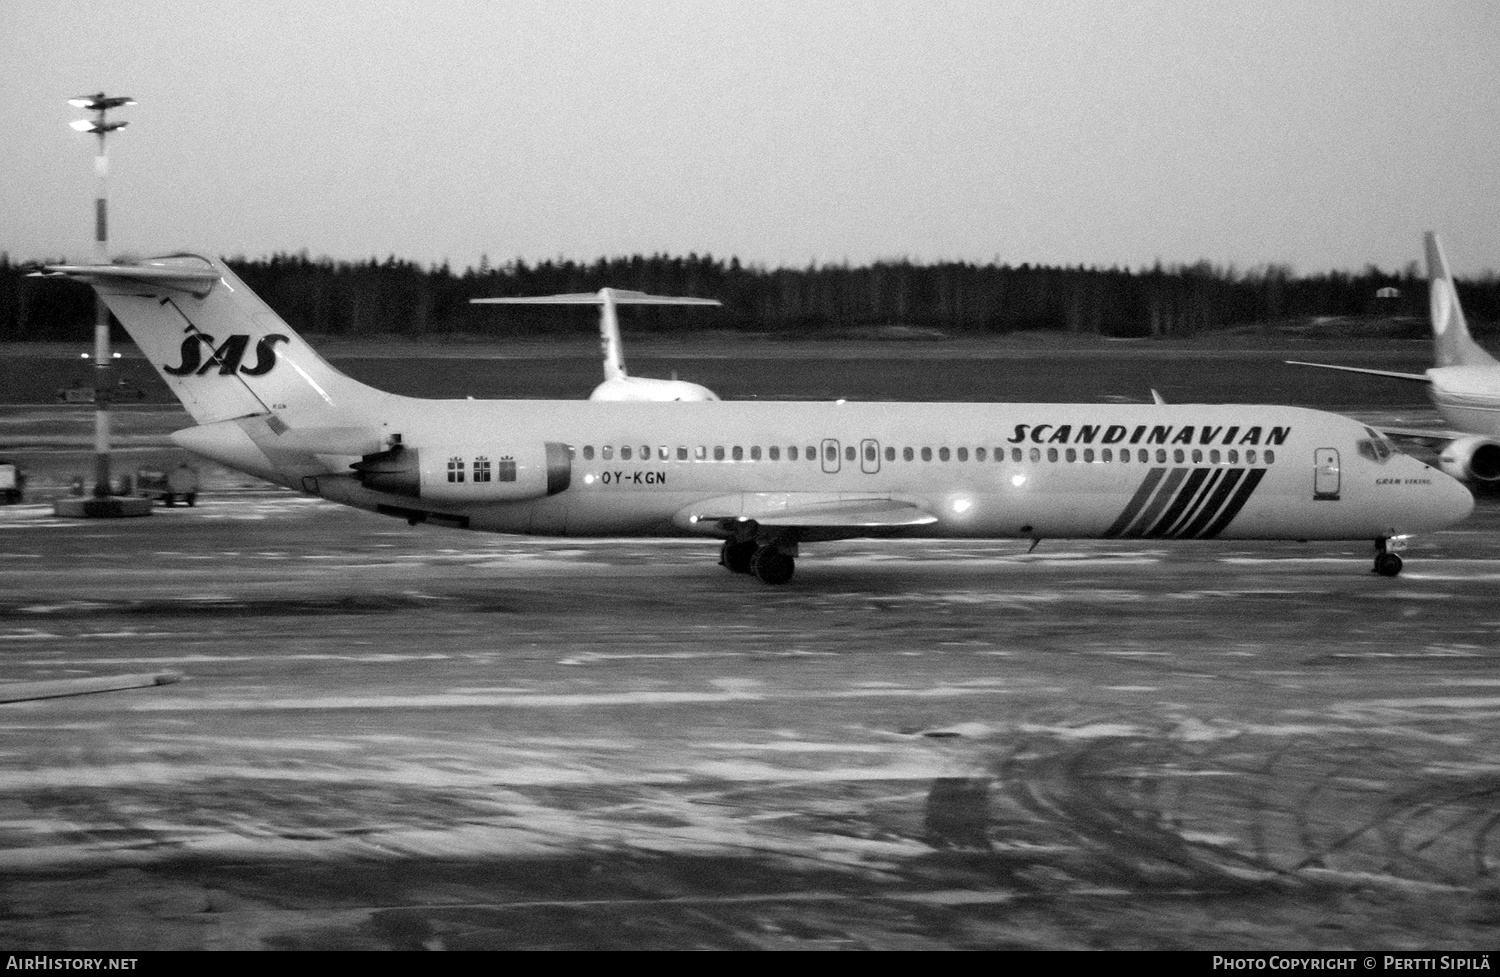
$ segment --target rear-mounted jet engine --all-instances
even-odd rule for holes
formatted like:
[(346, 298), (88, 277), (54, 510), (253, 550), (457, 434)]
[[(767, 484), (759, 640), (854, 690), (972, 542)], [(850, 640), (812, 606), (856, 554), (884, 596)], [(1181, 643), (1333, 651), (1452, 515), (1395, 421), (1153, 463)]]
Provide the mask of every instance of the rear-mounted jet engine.
[(563, 493), (570, 486), (572, 452), (568, 445), (552, 441), (524, 449), (480, 453), (475, 448), (409, 447), (399, 444), (383, 452), (366, 455), (351, 467), (364, 488), (428, 501), (473, 503), (526, 501)]

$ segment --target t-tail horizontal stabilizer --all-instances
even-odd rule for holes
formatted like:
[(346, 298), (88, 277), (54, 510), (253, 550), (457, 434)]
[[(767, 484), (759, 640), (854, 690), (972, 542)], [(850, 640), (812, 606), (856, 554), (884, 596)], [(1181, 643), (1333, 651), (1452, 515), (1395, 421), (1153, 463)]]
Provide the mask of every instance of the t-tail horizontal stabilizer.
[(706, 298), (662, 296), (627, 290), (604, 288), (595, 293), (574, 293), (545, 296), (470, 299), (472, 304), (576, 304), (601, 306), (600, 331), (605, 380), (589, 397), (593, 400), (682, 401), (718, 400), (718, 396), (705, 387), (683, 381), (630, 377), (626, 371), (616, 309), (617, 305), (697, 305), (720, 306), (720, 301)]

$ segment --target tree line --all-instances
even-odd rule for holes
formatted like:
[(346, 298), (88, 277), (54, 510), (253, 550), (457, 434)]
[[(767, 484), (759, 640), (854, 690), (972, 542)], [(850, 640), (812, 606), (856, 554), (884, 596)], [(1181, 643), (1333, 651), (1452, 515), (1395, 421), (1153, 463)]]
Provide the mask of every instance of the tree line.
[[(384, 335), (416, 337), (462, 334), (500, 338), (572, 331), (595, 323), (595, 311), (585, 307), (472, 306), (470, 298), (590, 292), (607, 287), (721, 299), (724, 308), (711, 310), (645, 306), (628, 309), (627, 327), (644, 331), (738, 330), (810, 337), (838, 335), (869, 327), (904, 326), (962, 335), (1046, 329), (1118, 337), (1181, 337), (1226, 327), (1330, 316), (1426, 316), (1427, 285), (1414, 263), (1396, 273), (1369, 266), (1363, 271), (1299, 275), (1277, 264), (1243, 271), (1203, 263), (1136, 270), (949, 262), (880, 261), (869, 265), (827, 264), (771, 269), (705, 255), (601, 258), (591, 263), (563, 259), (490, 265), (488, 259), (456, 273), (447, 263), (427, 267), (391, 256), (358, 261), (313, 260), (306, 253), (229, 259), (230, 267), (296, 329), (307, 334), (354, 337)], [(37, 265), (18, 263), (0, 251), (0, 340), (80, 340), (90, 335), (94, 315), (92, 291), (78, 283), (27, 276)], [(1472, 323), (1500, 320), (1500, 280), (1493, 273), (1460, 284), (1461, 300)]]

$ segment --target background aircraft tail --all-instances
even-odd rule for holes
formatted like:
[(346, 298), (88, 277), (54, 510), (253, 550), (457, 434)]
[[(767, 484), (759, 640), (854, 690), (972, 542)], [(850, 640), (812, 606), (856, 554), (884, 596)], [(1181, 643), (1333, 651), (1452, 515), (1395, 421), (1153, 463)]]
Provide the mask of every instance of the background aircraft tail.
[(657, 296), (635, 291), (605, 288), (596, 293), (561, 294), (549, 296), (472, 299), (471, 304), (589, 304), (601, 306), (600, 331), (606, 381), (622, 380), (628, 376), (625, 368), (616, 307), (620, 304), (681, 305), (722, 305), (718, 300), (692, 297)]
[(175, 254), (127, 264), (49, 266), (48, 271), (90, 283), (193, 418), (200, 425), (247, 416), (275, 414), (287, 425), (330, 424), (330, 417), (357, 418), (387, 394), (353, 380), (333, 368), (220, 261), (190, 254)]
[(1453, 277), (1436, 232), (1427, 232), (1425, 240), (1429, 282), (1429, 301), (1436, 365), (1441, 367), (1461, 365), (1500, 364), (1471, 338), (1456, 290)]

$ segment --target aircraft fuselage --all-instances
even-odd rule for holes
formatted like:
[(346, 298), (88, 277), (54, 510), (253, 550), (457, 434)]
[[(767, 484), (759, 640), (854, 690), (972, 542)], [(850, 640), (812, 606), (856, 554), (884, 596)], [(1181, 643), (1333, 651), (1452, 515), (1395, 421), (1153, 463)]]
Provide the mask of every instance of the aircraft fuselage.
[[(908, 504), (936, 518), (925, 524), (826, 527), (801, 533), (802, 540), (860, 536), (1190, 538), (1370, 538), (1408, 534), (1447, 524), (1472, 504), (1466, 489), (1406, 455), (1369, 458), (1372, 432), (1355, 421), (1312, 410), (1267, 406), (712, 402), (687, 405), (540, 401), (432, 401), (392, 396), (370, 417), (341, 419), (337, 431), (367, 430), (356, 451), (399, 443), (412, 453), (413, 476), (398, 492), (374, 490), (349, 469), (362, 456), (302, 448), (272, 459), (270, 434), (240, 435), (247, 422), (228, 422), (181, 432), (180, 444), (227, 464), (350, 505), (422, 521), (434, 519), (481, 530), (549, 535), (725, 535), (722, 521), (699, 523), (695, 509), (714, 499), (706, 514), (757, 517), (784, 504), (886, 499)], [(507, 499), (495, 477), (500, 460), (541, 467), (543, 445), (566, 446), (565, 487), (549, 492), (538, 482), (535, 497)]]

